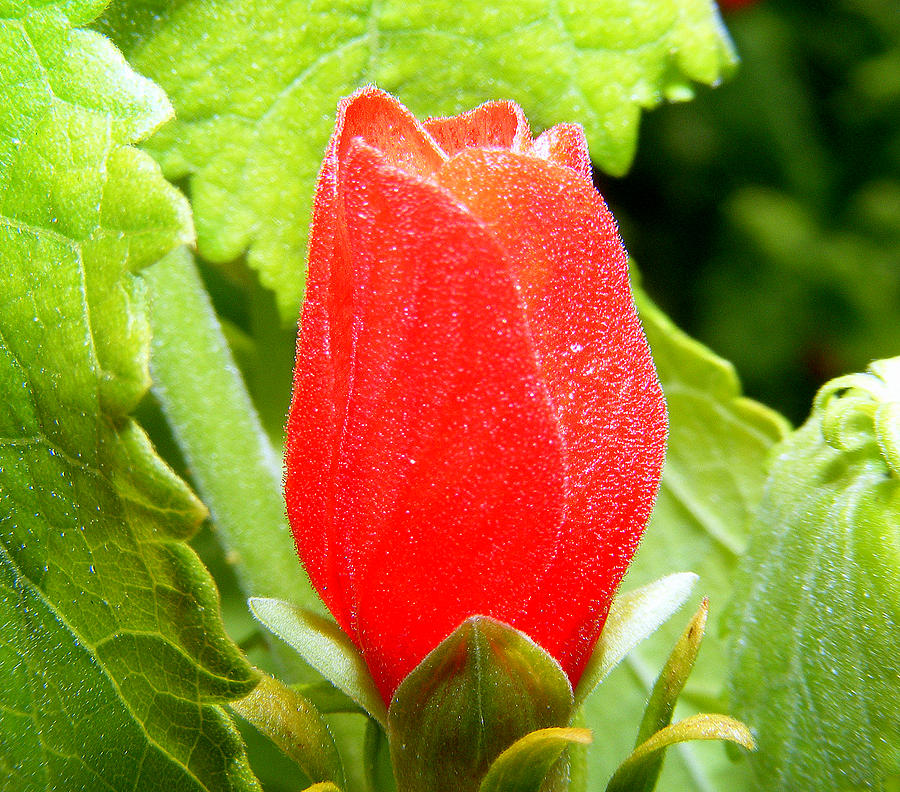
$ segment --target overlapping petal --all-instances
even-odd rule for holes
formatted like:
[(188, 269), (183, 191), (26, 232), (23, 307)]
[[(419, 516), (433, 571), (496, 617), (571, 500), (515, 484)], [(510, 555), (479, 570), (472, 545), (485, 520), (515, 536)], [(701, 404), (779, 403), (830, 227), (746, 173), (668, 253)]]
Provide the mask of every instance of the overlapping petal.
[[(437, 180), (488, 226), (509, 257), (526, 305), (526, 315), (564, 442), (568, 483), (566, 515), (554, 564), (516, 625), (544, 646), (576, 680), (604, 621), (610, 600), (634, 552), (651, 509), (661, 471), (666, 435), (665, 404), (629, 289), (625, 253), (614, 222), (603, 201), (582, 172), (536, 157), (507, 152), (469, 149), (446, 162)], [(562, 602), (553, 621), (546, 618), (546, 602)]]
[(559, 660), (575, 684), (646, 522), (658, 483), (665, 439), (665, 406), (629, 291), (624, 251), (613, 220), (590, 180), (590, 163), (580, 127), (560, 124), (534, 140), (520, 108), (509, 102), (491, 102), (459, 117), (419, 122), (389, 95), (368, 87), (343, 102), (317, 187), (311, 239), (309, 283), (298, 346), (294, 396), (287, 431), (286, 499), (300, 556), (326, 604), (363, 653), (386, 700), (404, 676), (466, 617), (489, 614), (528, 633)]
[(332, 516), (340, 461), (338, 452), (349, 400), (350, 367), (353, 350), (353, 292), (360, 275), (348, 254), (346, 210), (337, 197), (342, 158), (353, 141), (358, 138), (379, 150), (395, 164), (423, 177), (439, 167), (446, 157), (414, 117), (392, 97), (374, 88), (365, 88), (340, 103), (336, 123), (317, 182), (311, 227), (307, 292), (301, 319), (292, 402), (286, 433), (286, 500), (292, 529), (309, 576), (331, 612), (346, 631), (350, 632), (350, 611), (345, 554), (345, 537), (334, 529)]

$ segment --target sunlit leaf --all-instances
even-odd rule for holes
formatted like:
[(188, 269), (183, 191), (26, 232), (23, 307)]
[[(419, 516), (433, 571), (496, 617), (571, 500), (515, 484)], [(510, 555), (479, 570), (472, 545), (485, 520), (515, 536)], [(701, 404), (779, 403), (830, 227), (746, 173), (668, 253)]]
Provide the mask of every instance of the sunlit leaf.
[(277, 292), (285, 318), (294, 320), (302, 293), (306, 236), (314, 180), (333, 121), (337, 99), (369, 81), (395, 93), (418, 116), (452, 114), (494, 98), (516, 99), (540, 129), (564, 120), (584, 124), (594, 160), (610, 173), (624, 173), (633, 157), (641, 108), (692, 95), (691, 81), (713, 84), (734, 66), (734, 53), (710, 0), (673, 0), (582, 3), (508, 0), (501, 2), (408, 3), (394, 0), (373, 5), (355, 0), (199, 1), (120, 0), (110, 8), (101, 26), (122, 45), (134, 65), (164, 86), (176, 108), (178, 118), (148, 144), (170, 178), (189, 177), (202, 257), (218, 263), (235, 259), (249, 248), (249, 264), (258, 270), (263, 283)]
[(257, 790), (239, 736), (220, 704), (249, 693), (257, 677), (223, 631), (214, 583), (186, 542), (206, 514), (204, 507), (156, 454), (140, 427), (128, 416), (148, 387), (149, 336), (144, 289), (132, 273), (193, 236), (187, 202), (163, 179), (151, 158), (131, 147), (172, 113), (161, 89), (135, 74), (103, 36), (71, 27), (91, 21), (100, 3), (7, 3), (0, 25), (0, 88), (3, 112), (0, 136), (0, 392), (0, 708), (0, 762), (4, 787), (23, 792), (52, 789)]

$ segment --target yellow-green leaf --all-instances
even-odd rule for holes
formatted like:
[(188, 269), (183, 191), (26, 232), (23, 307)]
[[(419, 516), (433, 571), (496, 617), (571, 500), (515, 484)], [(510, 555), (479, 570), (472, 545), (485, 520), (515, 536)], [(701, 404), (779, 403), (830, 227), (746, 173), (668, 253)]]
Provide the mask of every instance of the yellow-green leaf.
[(562, 121), (583, 123), (595, 162), (611, 173), (623, 174), (634, 155), (641, 108), (690, 96), (692, 80), (713, 85), (733, 68), (735, 56), (712, 0), (601, 0), (591, 3), (508, 0), (493, 2), (411, 3), (395, 0), (373, 4), (356, 0), (202, 0), (166, 4), (153, 0), (118, 0), (105, 16), (102, 29), (111, 32), (137, 67), (164, 86), (176, 108), (178, 118), (148, 144), (170, 179), (189, 177), (202, 257), (215, 262), (230, 262), (249, 248), (248, 263), (259, 271), (262, 282), (276, 292), (285, 318), (294, 321), (303, 291), (305, 245), (314, 181), (331, 128), (338, 99), (369, 81), (395, 93), (419, 116), (453, 114), (494, 98), (519, 101), (537, 130)]
[(4, 788), (27, 792), (51, 789), (256, 790), (241, 740), (221, 704), (249, 693), (257, 677), (223, 630), (213, 581), (186, 542), (205, 515), (204, 506), (161, 460), (129, 414), (148, 388), (149, 336), (144, 289), (132, 273), (194, 236), (187, 202), (164, 180), (150, 156), (130, 147), (172, 114), (160, 88), (134, 73), (114, 47), (96, 32), (75, 29), (101, 10), (100, 2), (7, 2), (0, 24), (0, 353), (0, 667), (0, 772)]

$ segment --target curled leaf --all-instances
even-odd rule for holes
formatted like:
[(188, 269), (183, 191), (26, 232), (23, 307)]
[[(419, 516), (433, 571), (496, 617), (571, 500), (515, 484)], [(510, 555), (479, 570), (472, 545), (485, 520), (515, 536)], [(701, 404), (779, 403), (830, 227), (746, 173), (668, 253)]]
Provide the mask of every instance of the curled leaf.
[(653, 792), (658, 774), (657, 759), (660, 752), (677, 743), (695, 740), (726, 740), (742, 746), (748, 750), (755, 750), (755, 743), (749, 729), (741, 722), (722, 714), (700, 714), (685, 719), (659, 731), (635, 749), (632, 753), (618, 768), (606, 788), (606, 792)]
[(697, 575), (687, 572), (669, 575), (639, 588), (616, 597), (612, 604), (604, 628), (575, 690), (576, 705), (580, 705), (589, 694), (632, 649), (656, 630), (683, 605), (697, 580)]
[(548, 773), (569, 745), (574, 744), (586, 745), (592, 741), (591, 730), (580, 728), (548, 728), (532, 732), (521, 738), (497, 757), (490, 767), (479, 788), (479, 792), (538, 792), (542, 789)]
[(874, 362), (868, 371), (834, 379), (818, 392), (810, 418), (777, 447), (765, 493), (754, 521), (753, 540), (740, 566), (729, 627), (734, 636), (729, 685), (734, 712), (755, 726), (760, 747), (749, 763), (761, 788), (814, 789), (818, 792), (843, 792), (847, 789), (882, 789), (900, 765), (900, 549), (900, 357)]

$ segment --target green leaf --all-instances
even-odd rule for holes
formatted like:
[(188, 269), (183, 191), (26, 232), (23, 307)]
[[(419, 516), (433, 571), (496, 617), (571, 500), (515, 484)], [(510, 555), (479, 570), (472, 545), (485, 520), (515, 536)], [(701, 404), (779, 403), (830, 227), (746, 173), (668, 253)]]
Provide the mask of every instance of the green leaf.
[[(589, 785), (587, 755), (588, 744), (574, 744), (570, 746), (567, 752), (569, 780), (569, 792), (588, 792)], [(570, 726), (574, 728), (586, 728), (586, 724), (583, 707), (578, 707), (574, 714)]]
[(573, 728), (548, 728), (532, 732), (521, 738), (501, 754), (491, 765), (479, 788), (479, 792), (541, 792), (545, 778), (565, 750), (572, 744), (589, 744), (592, 738), (589, 730)]
[[(698, 714), (662, 729), (636, 748), (632, 753), (619, 767), (606, 788), (606, 792), (651, 792), (655, 787), (655, 775), (648, 771), (648, 765), (653, 766), (661, 762), (660, 754), (673, 745), (681, 742), (703, 740), (728, 740), (753, 752), (755, 746), (752, 736), (744, 724), (727, 716), (718, 714)], [(644, 782), (650, 777), (649, 786)]]
[(286, 686), (270, 676), (263, 674), (259, 683), (249, 695), (231, 703), (231, 708), (271, 739), (284, 753), (298, 764), (310, 779), (317, 782), (330, 781), (340, 786), (346, 785), (340, 759), (331, 735), (321, 715), (312, 704), (294, 689)]
[(313, 704), (322, 714), (343, 713), (364, 713), (363, 709), (348, 696), (326, 680), (320, 680), (316, 682), (296, 684), (291, 686)]
[(584, 670), (575, 691), (575, 706), (580, 706), (591, 692), (632, 649), (654, 632), (685, 603), (698, 577), (692, 573), (680, 573), (668, 576), (633, 591), (617, 595), (613, 602), (599, 640)]
[[(703, 650), (679, 703), (682, 709), (695, 712), (723, 708), (721, 697), (727, 664), (724, 641), (719, 638), (719, 615), (731, 596), (734, 571), (747, 541), (749, 519), (762, 494), (770, 448), (785, 432), (784, 420), (761, 405), (743, 397), (732, 366), (677, 329), (638, 289), (635, 296), (666, 396), (670, 415), (670, 437), (662, 483), (654, 513), (622, 588), (628, 589), (683, 569), (695, 571), (714, 608)], [(602, 737), (587, 748), (590, 783), (610, 777), (623, 756), (630, 752), (634, 733), (655, 680), (679, 633), (677, 624), (668, 623), (634, 650), (585, 703), (585, 724)], [(661, 775), (661, 789), (740, 790), (742, 767), (729, 762), (720, 746), (688, 746), (672, 752)]]
[(248, 262), (277, 294), (284, 317), (294, 321), (302, 294), (306, 236), (315, 176), (333, 123), (337, 99), (368, 81), (394, 93), (420, 116), (458, 113), (490, 99), (507, 98), (519, 101), (537, 130), (561, 121), (584, 124), (594, 160), (609, 173), (623, 174), (633, 157), (641, 108), (691, 96), (691, 80), (714, 84), (733, 67), (736, 57), (710, 0), (611, 1), (594, 3), (521, 1), (410, 4), (396, 0), (373, 5), (352, 0), (199, 1), (122, 0), (111, 7), (102, 26), (123, 46), (136, 67), (159, 82), (173, 99), (178, 117), (148, 144), (170, 179), (189, 177), (202, 257), (219, 263), (233, 260), (249, 248)]
[[(636, 748), (670, 725), (677, 700), (694, 666), (704, 633), (709, 609), (708, 600), (704, 599), (697, 611), (673, 649), (652, 690), (635, 742)], [(665, 751), (657, 751), (643, 760), (632, 772), (629, 789), (633, 789), (637, 792), (653, 792), (664, 762)]]
[(367, 723), (365, 732), (363, 754), (363, 767), (366, 783), (366, 789), (372, 792), (396, 792), (396, 785), (391, 764), (389, 745), (385, 731), (376, 721), (370, 719)]
[(524, 634), (498, 621), (478, 615), (466, 620), (422, 661), (397, 687), (388, 711), (388, 735), (398, 792), (474, 792), (494, 760), (517, 740), (534, 730), (567, 726), (573, 714), (573, 694), (566, 675), (554, 659)]
[(674, 647), (652, 690), (635, 743), (636, 747), (660, 730), (670, 724), (677, 700), (694, 666), (704, 634), (709, 611), (708, 599), (704, 599)]
[(740, 594), (730, 623), (736, 635), (729, 683), (735, 712), (758, 732), (760, 749), (751, 762), (762, 787), (822, 790), (884, 789), (890, 775), (900, 773), (900, 561), (900, 357), (873, 363), (868, 373), (835, 379), (819, 391), (810, 419), (779, 446), (764, 498), (755, 520), (754, 540), (741, 567)]
[(279, 600), (253, 597), (249, 601), (250, 609), (259, 621), (296, 651), (327, 680), (361, 706), (384, 727), (387, 721), (387, 710), (363, 659), (349, 638), (331, 619)]
[(143, 272), (152, 300), (151, 320), (153, 331), (150, 366), (154, 382), (153, 391), (160, 402), (200, 492), (236, 568), (243, 589), (256, 595), (282, 598), (312, 609), (323, 610), (298, 558), (287, 521), (282, 491), (281, 461), (266, 436), (188, 250), (179, 249)]
[(3, 117), (0, 127), (0, 387), (0, 693), (0, 763), (5, 787), (22, 792), (50, 789), (258, 790), (237, 732), (221, 704), (249, 693), (258, 678), (223, 631), (214, 583), (186, 542), (205, 515), (203, 506), (155, 453), (143, 431), (127, 416), (148, 388), (149, 339), (143, 287), (131, 273), (193, 237), (188, 207), (147, 155), (128, 147), (172, 113), (160, 89), (132, 72), (111, 44), (96, 33), (74, 30), (101, 9), (97, 2), (7, 4), (0, 25), (0, 89)]

